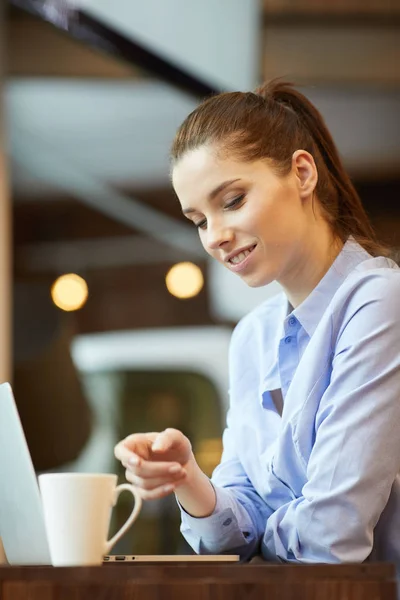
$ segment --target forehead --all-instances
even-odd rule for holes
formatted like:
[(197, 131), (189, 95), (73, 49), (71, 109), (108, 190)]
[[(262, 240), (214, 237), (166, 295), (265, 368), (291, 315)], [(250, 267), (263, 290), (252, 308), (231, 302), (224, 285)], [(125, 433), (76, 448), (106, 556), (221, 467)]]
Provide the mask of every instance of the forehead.
[(251, 163), (244, 162), (222, 157), (217, 154), (215, 150), (206, 146), (187, 152), (178, 162), (173, 169), (172, 174), (172, 184), (181, 202), (189, 203), (193, 199), (206, 195), (223, 181), (229, 179), (234, 179), (244, 177), (248, 177), (252, 170)]

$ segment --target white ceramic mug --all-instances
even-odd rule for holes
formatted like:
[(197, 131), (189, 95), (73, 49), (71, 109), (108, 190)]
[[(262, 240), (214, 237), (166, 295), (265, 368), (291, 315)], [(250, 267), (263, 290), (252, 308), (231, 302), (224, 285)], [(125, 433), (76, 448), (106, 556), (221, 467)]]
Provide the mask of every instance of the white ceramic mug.
[[(117, 486), (117, 476), (113, 474), (58, 473), (39, 475), (39, 483), (43, 506), (44, 517), (51, 558), (53, 566), (63, 566), (96, 565), (101, 564), (103, 556), (109, 553), (115, 544), (134, 522), (138, 516), (141, 508), (142, 502), (138, 491), (131, 484), (124, 484)], [(107, 540), (109, 526), (112, 508), (116, 504), (119, 494), (127, 489), (134, 496), (135, 504), (131, 514), (125, 523), (111, 539)]]

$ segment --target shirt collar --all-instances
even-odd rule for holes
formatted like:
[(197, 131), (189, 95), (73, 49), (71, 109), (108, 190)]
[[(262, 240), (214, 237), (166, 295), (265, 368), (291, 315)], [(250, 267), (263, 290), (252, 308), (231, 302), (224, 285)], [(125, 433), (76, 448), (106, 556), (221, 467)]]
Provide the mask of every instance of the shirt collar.
[(321, 318), (336, 292), (350, 273), (357, 265), (371, 257), (369, 253), (350, 236), (328, 271), (313, 290), (309, 296), (295, 309), (291, 313), (300, 323), (311, 338)]

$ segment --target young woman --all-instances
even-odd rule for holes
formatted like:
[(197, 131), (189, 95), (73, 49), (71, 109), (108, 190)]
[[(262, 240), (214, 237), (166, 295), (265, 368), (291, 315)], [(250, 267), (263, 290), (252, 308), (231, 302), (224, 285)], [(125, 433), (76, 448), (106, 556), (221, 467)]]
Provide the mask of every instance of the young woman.
[(342, 165), (332, 138), (316, 108), (288, 83), (272, 82), (251, 93), (224, 93), (206, 100), (184, 120), (172, 147), (172, 181), (184, 214), (198, 229), (204, 250), (254, 288), (277, 280), (284, 292), (266, 301), (239, 322), (232, 336), (230, 355), (230, 401), (222, 460), (210, 481), (196, 463), (189, 440), (178, 430), (131, 435), (116, 446), (115, 455), (126, 467), (126, 478), (142, 490), (143, 498), (158, 498), (174, 491), (182, 509), (182, 533), (197, 553), (239, 553), (244, 560), (260, 553), (265, 559), (304, 563), (362, 561), (367, 559), (400, 561), (400, 269), (377, 241), (359, 198)]

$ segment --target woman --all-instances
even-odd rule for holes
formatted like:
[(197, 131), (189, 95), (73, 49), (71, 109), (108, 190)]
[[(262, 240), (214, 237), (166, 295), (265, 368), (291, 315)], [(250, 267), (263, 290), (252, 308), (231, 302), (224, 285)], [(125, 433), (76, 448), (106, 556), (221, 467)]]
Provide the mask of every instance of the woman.
[(126, 467), (126, 478), (141, 489), (144, 498), (159, 498), (174, 491), (182, 509), (182, 533), (197, 553), (239, 553), (244, 560), (260, 553), (265, 559), (304, 563), (362, 561), (367, 559), (400, 561), (400, 321), (399, 316), (400, 268), (389, 258), (387, 249), (378, 243), (357, 194), (344, 170), (328, 129), (314, 106), (289, 84), (274, 81), (251, 93), (224, 93), (206, 100), (183, 122), (172, 147), (172, 181), (184, 214), (197, 227), (205, 250), (254, 288), (277, 280), (284, 292), (268, 300), (240, 321), (233, 334), (230, 351), (230, 401), (222, 460), (210, 481), (196, 463), (189, 440), (177, 430), (131, 435), (116, 446), (115, 455)]

